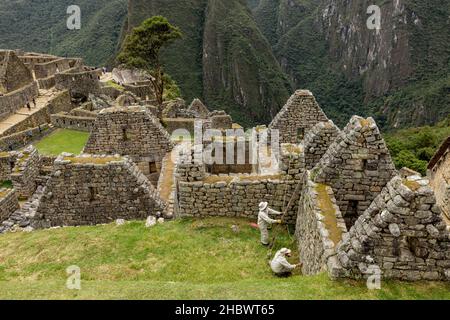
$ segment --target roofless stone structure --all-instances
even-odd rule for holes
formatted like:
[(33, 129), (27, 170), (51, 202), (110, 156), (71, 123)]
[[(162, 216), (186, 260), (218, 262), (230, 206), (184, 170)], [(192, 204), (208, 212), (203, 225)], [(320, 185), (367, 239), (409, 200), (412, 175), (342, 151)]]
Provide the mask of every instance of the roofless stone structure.
[(280, 143), (300, 143), (311, 128), (319, 122), (327, 122), (328, 118), (322, 110), (311, 92), (307, 90), (298, 90), (290, 98), (287, 103), (273, 120), (268, 129), (277, 129), (280, 133)]
[(125, 107), (118, 106), (102, 110), (98, 115), (93, 128), (89, 139), (84, 150), (85, 153), (115, 155), (113, 154), (128, 155), (152, 181), (157, 182), (160, 170), (161, 162), (165, 155), (173, 149), (173, 145), (167, 132), (160, 123), (145, 106), (137, 106)]
[(338, 205), (349, 228), (361, 214), (368, 208), (370, 204), (396, 173), (390, 154), (375, 122), (372, 118), (364, 119), (355, 115), (330, 147), (311, 173), (312, 180), (317, 183), (328, 185), (332, 188)]
[(92, 225), (111, 222), (117, 219), (125, 219), (129, 220), (136, 219), (144, 220), (150, 215), (154, 215), (158, 212), (164, 213), (165, 204), (160, 198), (156, 190), (135, 164), (126, 157), (99, 156), (85, 155), (77, 157), (66, 154), (59, 157), (55, 162), (51, 176), (45, 188), (44, 195), (38, 207), (35, 224), (41, 227), (86, 225)]

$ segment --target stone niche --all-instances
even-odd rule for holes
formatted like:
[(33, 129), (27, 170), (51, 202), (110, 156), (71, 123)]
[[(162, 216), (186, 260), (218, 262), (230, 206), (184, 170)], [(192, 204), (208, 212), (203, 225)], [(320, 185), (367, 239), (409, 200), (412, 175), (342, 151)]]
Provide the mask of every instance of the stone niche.
[(337, 254), (328, 260), (328, 270), (333, 278), (345, 277), (357, 279), (373, 275), (376, 269), (380, 271), (383, 278), (412, 281), (425, 280), (443, 280), (450, 281), (450, 228), (444, 221), (433, 191), (429, 185), (429, 181), (419, 176), (412, 176), (404, 179), (396, 175), (387, 185), (367, 210), (356, 222), (344, 239), (337, 248)]
[(311, 171), (311, 179), (316, 183), (327, 185), (332, 188), (338, 205), (349, 229), (358, 218), (368, 208), (371, 203), (396, 173), (390, 154), (375, 122), (372, 118), (364, 119), (355, 115), (349, 123), (341, 132), (328, 149), (318, 164)]
[(297, 144), (301, 142), (312, 127), (321, 122), (327, 122), (328, 118), (322, 110), (311, 92), (307, 90), (297, 90), (290, 98), (286, 104), (276, 116), (268, 128), (272, 130), (279, 130), (280, 136), (280, 141), (283, 143), (290, 143)]
[(142, 220), (151, 215), (155, 215), (159, 212), (164, 214), (166, 204), (161, 200), (157, 191), (134, 163), (126, 157), (101, 155), (95, 156), (86, 154), (76, 157), (64, 153), (55, 160), (53, 169), (45, 191), (36, 213), (37, 225), (41, 227), (91, 225), (111, 222), (117, 219), (135, 220)]

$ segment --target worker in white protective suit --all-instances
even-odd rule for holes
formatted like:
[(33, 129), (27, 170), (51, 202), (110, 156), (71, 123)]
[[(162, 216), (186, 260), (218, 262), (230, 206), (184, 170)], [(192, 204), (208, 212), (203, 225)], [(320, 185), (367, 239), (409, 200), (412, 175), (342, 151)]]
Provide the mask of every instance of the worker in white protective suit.
[(276, 253), (274, 258), (271, 262), (270, 265), (273, 272), (278, 276), (287, 276), (291, 274), (294, 269), (302, 265), (298, 264), (291, 264), (287, 261), (287, 257), (291, 257), (291, 250), (287, 249), (288, 248), (283, 248)]
[(278, 215), (282, 215), (282, 213), (276, 211), (269, 208), (267, 202), (262, 202), (259, 204), (258, 225), (260, 230), (261, 236), (261, 243), (264, 245), (269, 245), (269, 235), (268, 226), (276, 223), (280, 224), (283, 222), (280, 220), (275, 220), (271, 218), (270, 218), (269, 214)]

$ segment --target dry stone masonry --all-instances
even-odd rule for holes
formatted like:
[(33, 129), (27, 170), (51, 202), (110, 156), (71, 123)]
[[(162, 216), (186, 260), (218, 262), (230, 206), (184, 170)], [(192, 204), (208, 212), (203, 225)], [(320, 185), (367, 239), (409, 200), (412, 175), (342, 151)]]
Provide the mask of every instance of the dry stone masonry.
[(156, 190), (135, 164), (128, 157), (82, 155), (78, 157), (63, 153), (54, 163), (53, 172), (46, 186), (46, 190), (37, 210), (36, 218), (39, 222), (39, 227), (90, 225), (112, 222), (117, 219), (134, 220), (144, 220), (150, 215), (154, 215), (165, 210), (165, 204), (160, 198)]
[(331, 120), (327, 122), (320, 122), (317, 124), (307, 133), (303, 142), (305, 153), (305, 161), (306, 169), (309, 170), (313, 169), (318, 162), (319, 162), (330, 146), (336, 139), (340, 131), (334, 124)]
[(311, 176), (314, 182), (327, 185), (332, 188), (339, 206), (349, 228), (355, 221), (369, 206), (382, 189), (396, 173), (390, 154), (375, 122), (372, 118), (364, 119), (360, 117), (354, 116), (330, 147), (317, 165), (312, 171)]
[(405, 179), (394, 177), (366, 211), (356, 222), (337, 249), (337, 255), (329, 261), (329, 269), (333, 277), (343, 277), (358, 278), (370, 276), (373, 272), (369, 266), (376, 266), (381, 269), (382, 277), (388, 279), (398, 279), (411, 281), (424, 280), (450, 280), (450, 229), (442, 219), (441, 211), (436, 202), (433, 190), (429, 187), (429, 181), (419, 176), (412, 176)]
[(301, 142), (312, 127), (321, 122), (327, 122), (328, 118), (319, 106), (311, 92), (307, 90), (298, 90), (290, 98), (287, 103), (273, 120), (268, 129), (277, 129), (280, 133), (280, 141), (283, 143), (292, 143), (297, 144)]
[(17, 195), (14, 189), (7, 189), (3, 188), (1, 189), (0, 190), (0, 226), (3, 221), (4, 221), (8, 219), (15, 211), (19, 209), (19, 204)]
[(19, 197), (22, 198), (28, 198), (33, 194), (37, 187), (36, 180), (39, 175), (40, 157), (36, 149), (32, 145), (17, 154), (17, 158), (15, 164), (15, 166), (10, 176), (15, 189), (16, 189)]
[(158, 180), (162, 160), (168, 152), (172, 150), (173, 146), (169, 135), (162, 126), (156, 117), (151, 114), (146, 107), (140, 106), (122, 107), (118, 106), (101, 110), (97, 118), (88, 141), (83, 152), (93, 154), (117, 154), (130, 156), (132, 160), (140, 166), (142, 171), (156, 184)]

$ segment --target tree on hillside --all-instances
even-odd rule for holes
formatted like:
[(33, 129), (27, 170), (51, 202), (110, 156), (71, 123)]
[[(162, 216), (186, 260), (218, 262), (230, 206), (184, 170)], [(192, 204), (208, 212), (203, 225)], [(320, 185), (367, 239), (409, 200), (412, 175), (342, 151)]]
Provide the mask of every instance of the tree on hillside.
[(177, 39), (181, 38), (182, 34), (179, 28), (170, 24), (166, 18), (161, 16), (155, 16), (146, 20), (139, 26), (135, 28), (125, 39), (124, 44), (118, 57), (118, 61), (128, 67), (143, 69), (147, 75), (147, 79), (151, 81), (153, 87), (159, 110), (160, 116), (162, 112), (163, 97), (164, 95), (165, 76), (160, 55), (161, 49), (165, 47)]

